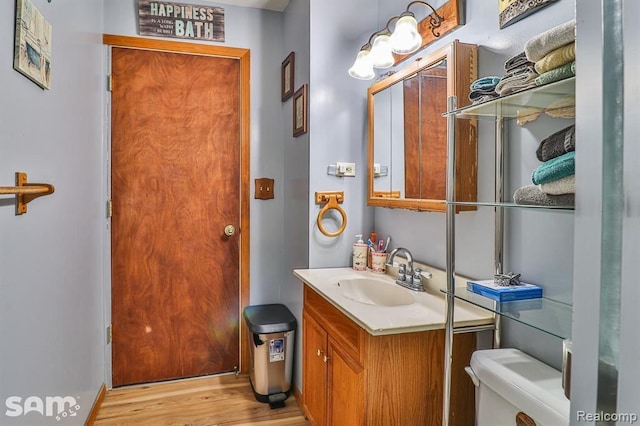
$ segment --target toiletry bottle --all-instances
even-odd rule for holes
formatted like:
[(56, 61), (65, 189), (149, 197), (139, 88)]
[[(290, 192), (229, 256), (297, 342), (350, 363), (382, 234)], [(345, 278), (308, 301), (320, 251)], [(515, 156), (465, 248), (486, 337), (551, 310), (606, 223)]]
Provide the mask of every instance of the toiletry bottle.
[(353, 269), (359, 271), (366, 271), (367, 262), (368, 246), (362, 239), (362, 234), (357, 234), (355, 238), (358, 238), (357, 242), (353, 244)]

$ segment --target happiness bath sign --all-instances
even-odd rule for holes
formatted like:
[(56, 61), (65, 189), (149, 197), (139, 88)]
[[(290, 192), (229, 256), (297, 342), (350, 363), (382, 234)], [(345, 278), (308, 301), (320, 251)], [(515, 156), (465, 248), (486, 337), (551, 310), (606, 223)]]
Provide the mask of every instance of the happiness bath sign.
[(224, 9), (220, 7), (214, 7), (184, 4), (160, 1), (138, 0), (139, 34), (158, 37), (168, 37), (205, 41), (224, 42)]

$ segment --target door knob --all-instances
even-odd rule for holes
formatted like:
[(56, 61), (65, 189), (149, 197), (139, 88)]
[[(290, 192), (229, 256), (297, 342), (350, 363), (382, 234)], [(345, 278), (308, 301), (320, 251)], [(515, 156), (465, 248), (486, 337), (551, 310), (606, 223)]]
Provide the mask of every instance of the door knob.
[(232, 225), (227, 225), (224, 229), (224, 231), (225, 235), (229, 237), (234, 235), (236, 230), (235, 231), (235, 227)]

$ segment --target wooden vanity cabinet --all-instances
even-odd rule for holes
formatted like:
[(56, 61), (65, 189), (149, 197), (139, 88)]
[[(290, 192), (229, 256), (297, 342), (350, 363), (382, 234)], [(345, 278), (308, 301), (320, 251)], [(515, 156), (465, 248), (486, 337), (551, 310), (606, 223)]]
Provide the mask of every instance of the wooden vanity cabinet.
[[(386, 426), (399, 425), (441, 425), (442, 419), (444, 363), (444, 330), (438, 330), (378, 336), (371, 335), (305, 284), (304, 291), (303, 330), (303, 405), (306, 416), (312, 425), (329, 426), (374, 425)], [(457, 335), (454, 342), (454, 370), (452, 374), (457, 380), (456, 394), (452, 396), (452, 419), (456, 419), (456, 426), (474, 425), (474, 387), (462, 368), (469, 363), (471, 354), (475, 348), (475, 334)]]

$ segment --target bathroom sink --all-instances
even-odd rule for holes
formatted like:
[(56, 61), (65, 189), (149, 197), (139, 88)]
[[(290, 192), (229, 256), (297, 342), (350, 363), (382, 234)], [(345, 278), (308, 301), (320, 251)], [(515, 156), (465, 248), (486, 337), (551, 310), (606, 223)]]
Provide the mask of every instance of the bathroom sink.
[(385, 281), (369, 278), (358, 278), (354, 279), (346, 279), (340, 280), (337, 284), (338, 289), (344, 297), (357, 302), (369, 305), (382, 306), (398, 306), (409, 305), (415, 302), (415, 298), (410, 291)]

